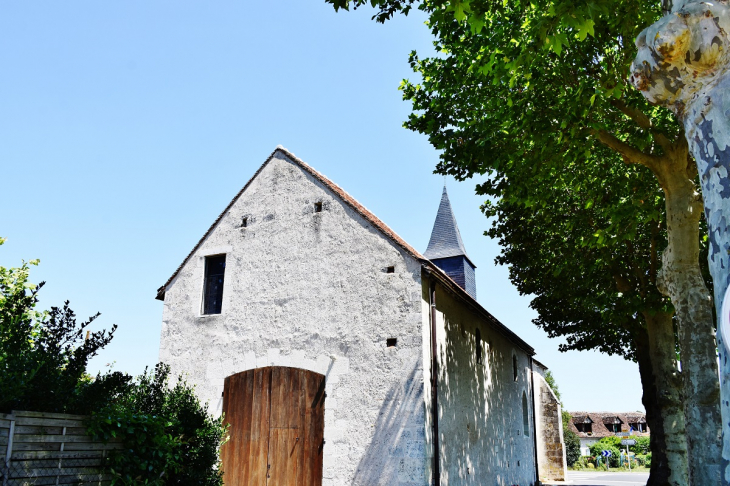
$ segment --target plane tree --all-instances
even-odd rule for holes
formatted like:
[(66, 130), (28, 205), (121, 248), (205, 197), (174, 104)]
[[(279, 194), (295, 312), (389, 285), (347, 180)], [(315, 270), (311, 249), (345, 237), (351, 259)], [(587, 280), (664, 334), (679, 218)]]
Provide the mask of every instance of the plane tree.
[[(491, 180), (480, 188), (490, 197), (483, 207), (483, 212), (493, 220), (488, 235), (499, 240), (502, 251), (496, 262), (509, 266), (511, 280), (521, 294), (532, 295), (531, 306), (538, 314), (533, 322), (554, 338), (562, 337), (561, 351), (593, 349), (637, 362), (643, 390), (642, 401), (646, 410), (653, 454), (649, 485), (685, 484), (687, 474), (686, 447), (681, 381), (676, 364), (676, 346), (672, 304), (657, 287), (662, 250), (667, 246), (663, 195), (651, 176), (639, 167), (623, 167), (622, 161), (607, 164), (599, 147), (594, 164), (577, 164), (568, 171), (553, 174), (550, 186), (541, 189), (538, 197), (511, 192), (522, 191), (537, 181), (523, 181), (526, 185), (510, 184), (498, 189)], [(501, 197), (491, 196), (498, 190)]]
[[(703, 207), (696, 182), (697, 174), (682, 127), (669, 111), (652, 106), (626, 83), (634, 51), (633, 40), (643, 28), (662, 16), (661, 4), (622, 1), (576, 2), (563, 0), (510, 2), (442, 0), (327, 0), (338, 9), (368, 3), (377, 6), (376, 20), (383, 21), (398, 12), (407, 13), (414, 6), (426, 12), (438, 54), (425, 59), (412, 52), (410, 62), (420, 81), (403, 83), (404, 97), (413, 103), (413, 112), (405, 126), (428, 136), (432, 144), (443, 152), (437, 171), (461, 178), (485, 174), (492, 181), (479, 189), (500, 199), (507, 187), (524, 187), (510, 190), (508, 203), (534, 208), (534, 200), (546, 200), (554, 174), (569, 174), (578, 164), (592, 164), (598, 169), (601, 163), (638, 171), (655, 182), (663, 192), (668, 241), (657, 269), (657, 288), (671, 300), (678, 331), (691, 484), (715, 484), (719, 483), (721, 425), (714, 325), (710, 295), (700, 267), (699, 223)], [(612, 219), (592, 234), (598, 246), (610, 236)], [(677, 464), (671, 484), (686, 484)], [(600, 171), (592, 174), (596, 181), (608, 185), (610, 179)], [(583, 204), (604, 204), (600, 199), (586, 199)], [(579, 187), (585, 182), (576, 177), (572, 184)]]

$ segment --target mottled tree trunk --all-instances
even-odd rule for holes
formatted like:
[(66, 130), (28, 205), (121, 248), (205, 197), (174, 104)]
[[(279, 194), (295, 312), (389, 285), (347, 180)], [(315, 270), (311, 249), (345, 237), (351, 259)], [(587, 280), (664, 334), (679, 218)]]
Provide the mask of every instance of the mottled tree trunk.
[[(646, 422), (651, 432), (651, 468), (646, 486), (678, 486), (687, 484), (687, 458), (684, 443), (684, 419), (679, 398), (679, 380), (675, 375), (671, 381), (672, 387), (668, 390), (660, 390), (658, 376), (662, 376), (667, 370), (662, 371), (656, 368), (662, 360), (669, 360), (665, 368), (677, 370), (673, 362), (675, 357), (665, 352), (652, 356), (652, 349), (656, 351), (660, 349), (671, 350), (672, 345), (659, 346), (655, 342), (654, 347), (650, 345), (648, 331), (642, 330), (636, 335), (636, 360), (639, 365), (639, 371), (643, 393), (641, 400), (646, 411)], [(667, 314), (649, 316), (651, 324), (647, 321), (647, 327), (651, 326), (654, 331), (653, 335), (654, 339), (660, 338), (661, 330), (665, 330), (663, 339), (671, 343), (674, 339), (672, 328), (672, 316)], [(669, 443), (680, 446), (678, 450), (673, 449), (668, 454), (667, 439), (664, 423), (666, 415), (673, 417), (674, 421), (668, 422)], [(668, 379), (662, 382), (666, 386)]]
[[(637, 39), (638, 55), (632, 66), (632, 83), (652, 102), (664, 105), (673, 110), (683, 124), (689, 146), (696, 161), (701, 183), (710, 241), (709, 263), (714, 285), (716, 310), (718, 318), (721, 314), (722, 301), (730, 278), (730, 103), (730, 77), (728, 71), (730, 60), (730, 10), (726, 0), (713, 2), (675, 2), (672, 13), (643, 31)], [(730, 364), (722, 334), (718, 333), (717, 339), (720, 350), (722, 430), (722, 477), (711, 482), (695, 484), (730, 484)]]
[(651, 434), (652, 465), (648, 486), (686, 486), (688, 482), (687, 446), (685, 438), (685, 423), (682, 405), (680, 380), (676, 362), (675, 339), (672, 321), (672, 314), (660, 312), (652, 314), (647, 311), (644, 315), (647, 328), (646, 335), (636, 336), (637, 356), (643, 388), (642, 400), (645, 407)]
[(695, 485), (718, 484), (720, 476), (721, 440), (721, 424), (718, 373), (715, 349), (714, 324), (711, 299), (699, 267), (699, 224), (702, 208), (701, 200), (694, 183), (695, 169), (689, 163), (687, 141), (682, 138), (667, 148), (660, 164), (653, 168), (665, 193), (668, 245), (663, 254), (661, 272), (657, 282), (661, 292), (670, 297), (675, 309), (677, 319), (682, 370), (683, 395), (687, 448), (689, 455), (689, 483)]

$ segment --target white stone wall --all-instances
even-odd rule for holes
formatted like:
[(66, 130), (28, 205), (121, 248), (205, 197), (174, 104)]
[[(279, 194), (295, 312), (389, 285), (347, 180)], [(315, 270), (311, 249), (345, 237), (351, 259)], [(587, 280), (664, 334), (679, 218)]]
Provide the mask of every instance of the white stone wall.
[[(442, 484), (457, 485), (505, 486), (534, 484), (536, 474), (533, 411), (530, 379), (529, 356), (490, 325), (482, 316), (470, 310), (455, 296), (437, 283), (436, 294), (438, 349), (440, 366), (438, 395), (441, 478)], [(483, 354), (482, 363), (476, 363), (476, 328), (481, 332)], [(522, 393), (526, 396), (528, 415), (528, 436), (523, 432)], [(428, 280), (424, 279), (422, 290), (424, 319), (428, 310)], [(513, 355), (517, 357), (518, 380), (513, 379)], [(426, 434), (430, 444), (432, 434), (430, 428)], [(430, 398), (430, 386), (425, 387)]]
[[(186, 373), (202, 399), (215, 411), (221, 410), (224, 378), (237, 372), (268, 365), (299, 367), (326, 375), (324, 485), (427, 485), (428, 453), (425, 440), (423, 342), (420, 264), (376, 229), (322, 184), (278, 152), (227, 212), (166, 290), (161, 337), (160, 360), (170, 364), (174, 373)], [(205, 256), (226, 253), (226, 265), (222, 315), (200, 316)], [(386, 338), (398, 338), (397, 347), (386, 348)], [(323, 202), (323, 212), (314, 213), (314, 202)], [(243, 216), (249, 217), (246, 229), (239, 226)], [(387, 266), (395, 266), (395, 273), (386, 273)]]

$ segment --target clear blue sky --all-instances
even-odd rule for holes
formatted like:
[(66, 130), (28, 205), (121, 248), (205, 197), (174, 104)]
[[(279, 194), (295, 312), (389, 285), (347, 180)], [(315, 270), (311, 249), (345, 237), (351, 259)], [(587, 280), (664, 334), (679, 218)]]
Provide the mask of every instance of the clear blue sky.
[[(343, 187), (417, 249), (425, 251), (445, 179), (432, 173), (439, 156), (424, 137), (401, 128), (410, 108), (397, 89), (402, 78), (412, 77), (406, 60), (410, 51), (431, 52), (431, 36), (417, 12), (382, 25), (370, 20), (371, 10), (337, 14), (321, 0), (267, 2), (130, 0), (122, 2), (4, 2), (0, 7), (0, 137), (0, 234), (9, 240), (0, 250), (0, 266), (17, 266), (22, 259), (41, 258), (41, 265), (31, 273), (34, 281), (47, 280), (41, 295), (42, 309), (68, 300), (81, 318), (102, 311), (95, 329), (120, 324), (115, 340), (90, 364), (92, 373), (115, 361), (114, 369), (137, 374), (157, 360), (162, 303), (154, 299), (157, 288), (165, 282), (224, 207), (279, 143)], [(475, 182), (446, 181), (467, 251), (477, 266), (478, 297), (483, 306), (537, 349), (537, 358), (553, 370), (568, 410), (643, 410), (637, 365), (593, 352), (558, 353), (558, 340), (551, 340), (531, 323), (530, 297), (520, 297), (508, 280), (507, 269), (493, 264), (500, 247), (482, 234), (489, 224), (479, 211), (481, 199), (473, 194)]]

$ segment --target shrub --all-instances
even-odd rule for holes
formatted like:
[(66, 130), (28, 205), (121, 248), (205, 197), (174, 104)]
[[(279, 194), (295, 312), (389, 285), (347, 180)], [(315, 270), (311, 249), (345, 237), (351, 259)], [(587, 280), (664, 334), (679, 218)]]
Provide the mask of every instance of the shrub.
[[(37, 265), (39, 261), (33, 260), (15, 268), (0, 267), (0, 412), (8, 412), (13, 409), (47, 412), (76, 412), (76, 389), (84, 382), (87, 361), (112, 340), (116, 325), (109, 332), (103, 331), (93, 332), (84, 337), (84, 330), (97, 318), (98, 314), (81, 323), (77, 323), (75, 313), (70, 309), (68, 301), (61, 307), (52, 307), (50, 311), (42, 312), (35, 310), (38, 300), (38, 293), (44, 284), (34, 285), (29, 282), (29, 265)], [(0, 237), (0, 246), (6, 240)]]
[(620, 450), (615, 444), (620, 444), (620, 437), (605, 437), (590, 446), (591, 455), (601, 458), (604, 463), (605, 461), (601, 454), (603, 450), (610, 450), (612, 455), (609, 458), (609, 467), (618, 467), (620, 463)]
[(646, 454), (645, 465), (645, 467), (649, 468), (651, 467), (652, 453), (650, 452)]
[(218, 451), (225, 432), (221, 419), (213, 419), (194, 394), (193, 388), (180, 378), (174, 386), (168, 386), (170, 367), (161, 363), (155, 367), (154, 373), (145, 372), (120, 398), (92, 416), (88, 429), (92, 436), (107, 441), (113, 438), (121, 438), (125, 447), (110, 456), (109, 465), (115, 476), (113, 482), (128, 485), (146, 484), (151, 485), (183, 485), (222, 486), (222, 473), (219, 468)]
[(566, 462), (569, 467), (576, 463), (580, 459), (581, 455), (580, 446), (580, 440), (578, 436), (573, 432), (569, 429), (564, 429), (564, 437), (566, 457)]
[(636, 444), (632, 446), (629, 446), (630, 451), (634, 452), (636, 454), (647, 454), (650, 450), (650, 437), (634, 437)]
[(588, 469), (595, 469), (595, 465), (592, 463), (588, 463), (587, 466)]

